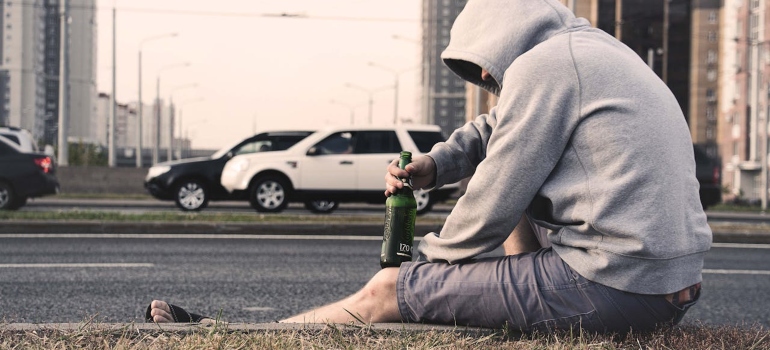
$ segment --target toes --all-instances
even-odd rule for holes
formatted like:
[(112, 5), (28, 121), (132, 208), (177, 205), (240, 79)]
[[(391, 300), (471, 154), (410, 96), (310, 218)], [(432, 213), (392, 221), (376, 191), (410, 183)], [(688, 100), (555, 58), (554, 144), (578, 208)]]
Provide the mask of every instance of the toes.
[(150, 314), (152, 317), (154, 322), (160, 323), (173, 322), (173, 318), (171, 315), (171, 310), (169, 306), (165, 301), (157, 300), (153, 300), (151, 303), (151, 310)]
[(153, 300), (151, 304), (151, 308), (154, 309), (159, 309), (163, 310), (167, 313), (168, 313), (172, 312), (169, 306), (165, 301), (157, 300)]
[(153, 321), (158, 323), (173, 322), (173, 318), (170, 314), (170, 313), (160, 308), (153, 308), (151, 311), (151, 316), (153, 317)]
[(169, 323), (172, 321), (168, 319), (167, 319), (162, 316), (156, 315), (158, 316), (153, 316), (153, 321), (156, 323)]

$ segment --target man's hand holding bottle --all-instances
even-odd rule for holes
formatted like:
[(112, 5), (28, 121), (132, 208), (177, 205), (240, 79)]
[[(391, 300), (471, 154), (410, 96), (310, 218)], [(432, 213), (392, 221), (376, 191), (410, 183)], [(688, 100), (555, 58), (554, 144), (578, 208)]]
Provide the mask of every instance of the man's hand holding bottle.
[(386, 187), (385, 194), (386, 198), (395, 193), (396, 190), (405, 187), (401, 179), (411, 177), (412, 186), (414, 190), (426, 188), (435, 182), (436, 172), (436, 165), (434, 160), (430, 157), (422, 155), (414, 158), (404, 169), (399, 169), (399, 159), (396, 159), (388, 165), (385, 177)]

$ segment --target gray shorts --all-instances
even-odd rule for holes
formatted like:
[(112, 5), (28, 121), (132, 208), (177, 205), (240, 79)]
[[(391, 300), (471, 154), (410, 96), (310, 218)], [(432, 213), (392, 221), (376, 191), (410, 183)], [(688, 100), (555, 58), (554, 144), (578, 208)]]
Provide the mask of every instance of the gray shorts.
[(508, 327), (526, 332), (536, 331), (547, 332), (575, 327), (580, 327), (588, 331), (625, 333), (629, 331), (646, 331), (660, 326), (676, 324), (680, 321), (686, 311), (695, 301), (681, 307), (675, 306), (659, 295), (642, 295), (620, 291), (585, 279), (573, 270), (551, 248), (544, 248), (536, 252), (509, 256), (484, 258), (459, 264), (433, 263), (421, 261), (405, 263), (400, 267), (397, 287), (399, 311), (404, 322), (441, 324), (493, 328)]

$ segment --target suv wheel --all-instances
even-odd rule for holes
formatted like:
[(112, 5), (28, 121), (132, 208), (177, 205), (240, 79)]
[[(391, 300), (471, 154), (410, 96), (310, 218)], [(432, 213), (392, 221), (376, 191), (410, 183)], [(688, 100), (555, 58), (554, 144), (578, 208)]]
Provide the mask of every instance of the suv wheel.
[(431, 198), (429, 191), (420, 190), (416, 190), (414, 193), (415, 198), (417, 202), (417, 214), (420, 215), (427, 213), (431, 210), (434, 203)]
[(22, 206), (22, 205), (26, 203), (26, 198), (24, 198), (23, 203), (19, 206), (19, 199), (17, 199), (12, 187), (4, 182), (0, 182), (0, 210), (15, 210)]
[(175, 187), (174, 198), (177, 207), (184, 211), (199, 211), (205, 208), (209, 202), (208, 194), (204, 185), (199, 180), (184, 180)]
[(251, 187), (249, 193), (249, 199), (252, 207), (259, 212), (264, 212), (275, 213), (283, 211), (288, 205), (288, 187), (283, 179), (275, 176), (265, 176), (256, 180)]
[(314, 213), (321, 214), (327, 214), (331, 213), (339, 207), (339, 203), (335, 201), (323, 200), (309, 200), (304, 203), (305, 204), (305, 208)]

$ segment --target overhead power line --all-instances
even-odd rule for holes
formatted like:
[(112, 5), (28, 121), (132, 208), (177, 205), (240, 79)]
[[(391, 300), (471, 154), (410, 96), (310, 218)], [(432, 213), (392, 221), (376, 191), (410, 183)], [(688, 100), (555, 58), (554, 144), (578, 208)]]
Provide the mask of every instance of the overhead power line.
[[(126, 7), (114, 7), (117, 12), (126, 12), (156, 14), (171, 15), (194, 16), (223, 17), (273, 18), (294, 19), (306, 19), (319, 20), (342, 21), (377, 22), (411, 23), (420, 22), (420, 19), (408, 18), (355, 17), (356, 16), (319, 16), (302, 13), (290, 13), (286, 12), (272, 13), (220, 11), (198, 10), (166, 9)], [(17, 5), (36, 8), (50, 8), (50, 6), (34, 2), (19, 0), (0, 0), (0, 5), (5, 6), (7, 2), (12, 6)], [(107, 10), (112, 11), (113, 7), (102, 7), (71, 4), (69, 6), (70, 10), (85, 10), (94, 11)]]

